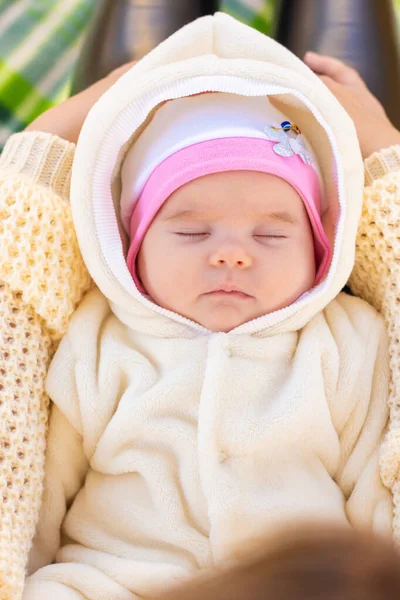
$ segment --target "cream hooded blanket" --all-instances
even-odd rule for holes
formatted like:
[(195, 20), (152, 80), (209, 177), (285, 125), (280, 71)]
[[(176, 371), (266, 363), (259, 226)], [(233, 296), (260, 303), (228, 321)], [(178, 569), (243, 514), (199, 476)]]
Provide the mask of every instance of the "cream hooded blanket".
[[(24, 600), (133, 600), (239, 552), (247, 538), (269, 532), (290, 521), (323, 520), (392, 532), (392, 499), (380, 480), (378, 454), (386, 424), (389, 374), (387, 340), (382, 318), (362, 300), (340, 293), (351, 272), (362, 200), (363, 166), (352, 122), (325, 86), (302, 62), (274, 41), (224, 15), (217, 14), (189, 24), (149, 54), (104, 95), (90, 113), (78, 143), (72, 181), (72, 205), (79, 242), (86, 263), (99, 289), (90, 293), (78, 309), (56, 355), (47, 379), (47, 390), (54, 403), (49, 434), (44, 498)], [(217, 91), (248, 95), (266, 95), (305, 132), (319, 157), (329, 206), (323, 222), (335, 250), (327, 279), (293, 305), (240, 326), (229, 333), (214, 333), (176, 314), (158, 307), (137, 292), (126, 266), (116, 210), (120, 194), (120, 168), (124, 155), (162, 101), (205, 91)]]

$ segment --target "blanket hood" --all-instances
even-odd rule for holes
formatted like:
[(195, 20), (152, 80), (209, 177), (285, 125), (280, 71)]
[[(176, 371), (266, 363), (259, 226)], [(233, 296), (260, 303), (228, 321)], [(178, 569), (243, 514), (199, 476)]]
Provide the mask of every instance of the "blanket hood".
[(211, 334), (209, 330), (177, 314), (158, 307), (137, 290), (125, 262), (127, 247), (118, 213), (121, 189), (120, 172), (124, 157), (160, 105), (167, 100), (208, 91), (218, 91), (250, 96), (267, 95), (275, 105), (304, 131), (319, 160), (329, 209), (323, 217), (323, 225), (333, 249), (331, 265), (324, 280), (292, 305), (244, 324), (225, 335), (249, 334), (262, 337), (300, 329), (329, 303), (341, 290), (348, 280), (354, 263), (356, 234), (362, 205), (364, 175), (362, 159), (354, 126), (350, 118), (329, 90), (305, 64), (277, 42), (224, 14), (218, 13), (197, 20), (181, 29), (147, 55), (109, 89), (92, 108), (83, 126), (76, 150), (71, 180), (71, 200), (74, 223), (83, 258), (94, 281), (110, 302), (113, 312), (127, 325), (154, 335), (188, 337)]

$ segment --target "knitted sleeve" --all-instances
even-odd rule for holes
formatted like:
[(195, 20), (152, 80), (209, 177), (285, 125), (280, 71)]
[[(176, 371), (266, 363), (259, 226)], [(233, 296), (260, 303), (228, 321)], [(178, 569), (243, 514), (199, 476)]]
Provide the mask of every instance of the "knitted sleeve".
[(44, 392), (44, 383), (49, 363), (57, 342), (65, 332), (69, 317), (85, 292), (90, 288), (91, 282), (80, 255), (73, 227), (68, 197), (74, 145), (51, 134), (33, 132), (16, 134), (9, 139), (0, 158), (0, 442), (0, 600), (16, 600), (21, 597), (27, 559), (37, 520), (42, 489), (45, 440), (48, 415), (48, 400)]
[(390, 420), (389, 431), (381, 452), (381, 474), (383, 481), (393, 492), (394, 510), (393, 528), (395, 540), (400, 544), (400, 317), (400, 146), (395, 146), (371, 155), (365, 162), (365, 188), (363, 210), (356, 243), (356, 262), (349, 282), (352, 291), (375, 307), (384, 316), (389, 336), (389, 344), (391, 377), (389, 396)]

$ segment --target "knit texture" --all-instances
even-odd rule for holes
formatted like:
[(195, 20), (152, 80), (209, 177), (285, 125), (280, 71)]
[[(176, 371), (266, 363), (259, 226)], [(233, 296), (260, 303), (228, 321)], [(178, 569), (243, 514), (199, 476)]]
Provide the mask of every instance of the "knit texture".
[[(45, 387), (55, 405), (50, 422), (43, 500), (23, 600), (145, 598), (196, 569), (234, 557), (252, 536), (301, 519), (335, 521), (391, 534), (393, 515), (392, 493), (381, 484), (379, 454), (388, 419), (389, 357), (385, 323), (375, 310), (362, 300), (340, 293), (351, 274), (363, 198), (364, 169), (353, 121), (317, 75), (282, 45), (220, 13), (189, 23), (146, 56), (103, 94), (88, 113), (77, 143), (71, 186), (71, 202), (81, 253), (99, 289), (86, 297), (77, 310), (49, 370)], [(283, 310), (260, 316), (224, 333), (211, 331), (140, 296), (127, 268), (118, 220), (122, 161), (163, 101), (210, 91), (250, 96), (273, 94), (276, 85), (288, 92), (275, 96), (276, 107), (306, 134), (322, 172), (329, 208), (324, 215), (324, 229), (335, 251), (326, 283)]]
[[(22, 590), (25, 564), (36, 522), (42, 487), (44, 450), (48, 400), (43, 391), (43, 384), (55, 342), (64, 334), (70, 314), (90, 286), (90, 280), (81, 259), (73, 230), (68, 200), (70, 173), (74, 149), (73, 145), (48, 135), (31, 133), (12, 135), (0, 159), (0, 279), (0, 304), (2, 319), (0, 338), (0, 475), (2, 498), (0, 513), (0, 600), (19, 599)], [(364, 207), (357, 242), (357, 258), (351, 281), (353, 291), (367, 300), (384, 315), (389, 328), (392, 377), (390, 400), (392, 424), (387, 446), (382, 458), (382, 470), (386, 483), (392, 485), (396, 504), (395, 535), (400, 539), (400, 487), (398, 481), (398, 469), (400, 452), (400, 352), (395, 325), (399, 319), (399, 292), (400, 246), (397, 231), (400, 218), (400, 187), (398, 170), (400, 163), (400, 146), (373, 155), (366, 162), (366, 183)]]
[(44, 381), (49, 363), (58, 341), (66, 330), (69, 317), (91, 283), (80, 255), (73, 227), (68, 197), (74, 145), (51, 135), (33, 132), (13, 135), (6, 145), (0, 160), (0, 308), (2, 319), (0, 333), (0, 600), (15, 600), (21, 597), (28, 553), (35, 530), (42, 491), (45, 441), (48, 413), (48, 399), (44, 391)]
[(381, 471), (384, 482), (393, 492), (395, 508), (393, 526), (395, 540), (400, 544), (400, 480), (399, 476), (400, 458), (400, 351), (399, 334), (400, 312), (400, 233), (399, 229), (400, 217), (400, 146), (395, 146), (371, 155), (365, 162), (365, 186), (363, 209), (356, 242), (356, 262), (349, 282), (353, 293), (363, 298), (381, 313), (388, 327), (391, 375), (389, 400), (390, 412), (390, 429), (381, 454)]

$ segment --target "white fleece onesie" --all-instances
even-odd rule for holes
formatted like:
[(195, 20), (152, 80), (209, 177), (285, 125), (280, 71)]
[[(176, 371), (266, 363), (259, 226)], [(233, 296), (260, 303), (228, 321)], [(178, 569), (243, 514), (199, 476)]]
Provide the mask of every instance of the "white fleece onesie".
[[(102, 97), (87, 118), (77, 147), (72, 180), (72, 203), (74, 220), (83, 257), (99, 289), (90, 292), (77, 311), (51, 365), (46, 388), (54, 403), (49, 431), (44, 499), (23, 600), (129, 600), (138, 599), (238, 552), (248, 537), (270, 532), (289, 522), (324, 520), (391, 533), (392, 497), (380, 480), (378, 457), (381, 439), (386, 427), (389, 372), (387, 340), (382, 318), (362, 300), (340, 293), (351, 272), (363, 190), (363, 166), (352, 122), (329, 91), (305, 65), (276, 42), (222, 14), (203, 18), (180, 30), (141, 61)], [(251, 321), (227, 333), (216, 333), (156, 305), (137, 291), (124, 262), (124, 246), (115, 209), (120, 193), (120, 167), (124, 156), (159, 103), (172, 98), (212, 90), (247, 95), (267, 94), (305, 132), (319, 159), (329, 206), (323, 223), (334, 250), (330, 271), (323, 282), (291, 306)]]

